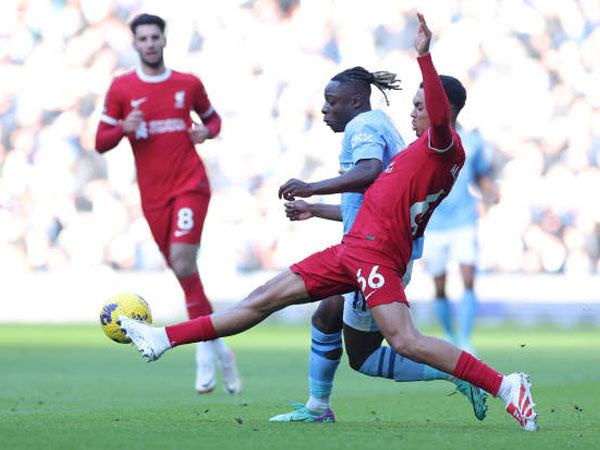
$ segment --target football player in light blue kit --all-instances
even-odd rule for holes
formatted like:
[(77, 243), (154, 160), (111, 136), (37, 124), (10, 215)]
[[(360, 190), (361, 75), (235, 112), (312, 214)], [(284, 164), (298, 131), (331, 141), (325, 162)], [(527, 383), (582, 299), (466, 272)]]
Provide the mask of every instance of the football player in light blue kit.
[[(447, 339), (468, 352), (473, 353), (471, 339), (477, 307), (477, 301), (474, 291), (474, 279), (476, 266), (477, 244), (478, 199), (474, 194), (477, 190), (489, 202), (498, 202), (498, 192), (490, 175), (492, 167), (490, 151), (476, 131), (465, 131), (458, 129), (466, 154), (465, 163), (450, 193), (435, 211), (429, 221), (426, 233), (427, 241), (424, 251), (425, 270), (434, 278), (435, 292), (434, 309), (443, 329)], [(452, 310), (445, 289), (446, 284), (447, 266), (452, 261), (458, 263), (464, 286), (463, 296), (457, 305), (458, 333), (454, 331)]]
[[(364, 191), (381, 172), (396, 153), (404, 149), (404, 142), (389, 118), (381, 110), (371, 110), (370, 101), (371, 83), (385, 93), (383, 89), (398, 89), (395, 75), (387, 72), (370, 73), (360, 66), (334, 76), (325, 89), (324, 120), (334, 132), (344, 132), (340, 157), (340, 177), (313, 183), (292, 179), (280, 187), (279, 196), (286, 199), (286, 215), (292, 220), (305, 220), (313, 216), (343, 222), (344, 234), (349, 231), (362, 204)], [(336, 419), (329, 405), (335, 373), (342, 357), (342, 327), (350, 364), (353, 368), (367, 375), (387, 378), (397, 381), (412, 381), (442, 379), (454, 382), (458, 390), (469, 398), (480, 421), (486, 415), (485, 395), (469, 384), (438, 370), (399, 356), (390, 347), (381, 346), (382, 338), (361, 294), (357, 292), (328, 298), (320, 302), (311, 320), (311, 351), (309, 361), (309, 380), (310, 396), (306, 405), (296, 403), (293, 411), (273, 417), (271, 421), (332, 422)], [(341, 193), (341, 205), (310, 204), (294, 198)], [(420, 258), (423, 246), (422, 239), (414, 242), (412, 259)], [(410, 279), (412, 260), (403, 279), (405, 287)]]

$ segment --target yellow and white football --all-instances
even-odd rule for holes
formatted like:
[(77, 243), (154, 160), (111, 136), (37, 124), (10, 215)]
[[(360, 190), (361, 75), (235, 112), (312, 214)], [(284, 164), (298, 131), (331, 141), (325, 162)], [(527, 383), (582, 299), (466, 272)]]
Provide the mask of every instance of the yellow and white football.
[(118, 343), (129, 343), (132, 341), (126, 337), (120, 329), (116, 321), (118, 316), (121, 315), (134, 319), (152, 323), (152, 317), (149, 305), (143, 298), (138, 295), (129, 293), (121, 293), (110, 298), (102, 307), (100, 314), (100, 322), (102, 329), (108, 338)]

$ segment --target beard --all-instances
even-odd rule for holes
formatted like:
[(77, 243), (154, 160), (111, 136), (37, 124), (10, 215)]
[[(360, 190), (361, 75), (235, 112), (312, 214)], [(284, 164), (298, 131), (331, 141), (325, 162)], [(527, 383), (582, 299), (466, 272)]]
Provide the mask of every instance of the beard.
[(162, 64), (163, 66), (163, 57), (162, 52), (160, 56), (156, 61), (150, 61), (143, 57), (144, 56), (141, 57), (143, 64), (151, 68), (159, 68)]

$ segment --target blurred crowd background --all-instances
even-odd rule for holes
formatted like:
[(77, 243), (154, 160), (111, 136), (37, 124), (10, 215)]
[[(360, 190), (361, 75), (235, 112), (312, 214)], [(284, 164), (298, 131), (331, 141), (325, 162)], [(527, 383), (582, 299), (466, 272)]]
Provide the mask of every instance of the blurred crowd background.
[(404, 89), (390, 95), (389, 108), (375, 89), (372, 104), (390, 114), (407, 142), (413, 141), (409, 115), (420, 77), (412, 44), (416, 29), (415, 10), (423, 11), (435, 35), (432, 53), (437, 69), (463, 80), (469, 96), (460, 121), (465, 129), (477, 129), (494, 154), (494, 169), (501, 196), (499, 204), (481, 203), (480, 242), (481, 270), (492, 272), (591, 274), (600, 270), (600, 121), (600, 3), (596, 0), (449, 0), (444, 2), (416, 0), (223, 0), (219, 1), (1, 0), (0, 7), (0, 265), (3, 274), (51, 271), (87, 266), (145, 270), (165, 267), (141, 213), (131, 150), (126, 140), (103, 156), (94, 151), (94, 138), (104, 98), (112, 77), (138, 65), (127, 23), (139, 12), (157, 13), (167, 19), (167, 66), (199, 75), (224, 123), (220, 138), (197, 147), (210, 173), (213, 194), (200, 254), (201, 266), (216, 267), (223, 274), (282, 268), (313, 251), (341, 240), (341, 224), (312, 220), (293, 224), (287, 221), (276, 189), (292, 176), (309, 181), (336, 176), (341, 138), (322, 123), (323, 88), (334, 74), (353, 66), (397, 72)]

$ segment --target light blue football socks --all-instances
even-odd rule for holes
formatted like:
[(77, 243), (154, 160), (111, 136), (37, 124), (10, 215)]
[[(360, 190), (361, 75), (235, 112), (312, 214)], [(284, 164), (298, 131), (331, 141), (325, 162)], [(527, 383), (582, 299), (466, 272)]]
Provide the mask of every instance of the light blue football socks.
[(391, 379), (398, 382), (413, 381), (448, 380), (449, 374), (429, 366), (415, 362), (398, 354), (390, 347), (386, 346), (382, 346), (372, 353), (363, 364), (359, 370), (362, 373), (371, 376)]
[(327, 334), (323, 333), (311, 324), (311, 351), (309, 359), (309, 380), (310, 398), (306, 405), (311, 411), (318, 412), (326, 411), (329, 407), (329, 400), (333, 387), (333, 382), (336, 370), (340, 363), (341, 358), (334, 360), (329, 359), (324, 355), (337, 349), (342, 349), (342, 332)]
[(471, 289), (466, 289), (459, 305), (458, 312), (459, 336), (459, 346), (464, 349), (469, 350), (471, 349), (471, 337), (473, 330), (475, 318), (477, 310), (477, 300), (474, 291)]
[(442, 298), (437, 297), (439, 298), (435, 298), (433, 303), (434, 307), (435, 313), (442, 327), (445, 334), (445, 338), (452, 343), (456, 343), (456, 338), (453, 329), (452, 325), (451, 306), (449, 301), (446, 297)]

